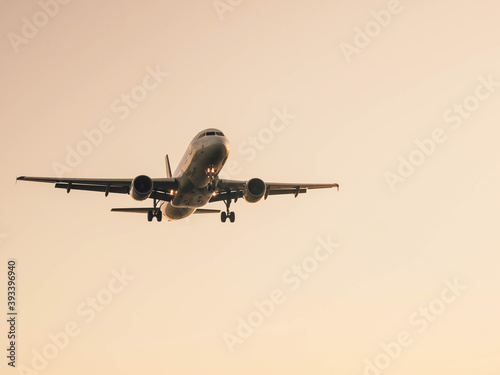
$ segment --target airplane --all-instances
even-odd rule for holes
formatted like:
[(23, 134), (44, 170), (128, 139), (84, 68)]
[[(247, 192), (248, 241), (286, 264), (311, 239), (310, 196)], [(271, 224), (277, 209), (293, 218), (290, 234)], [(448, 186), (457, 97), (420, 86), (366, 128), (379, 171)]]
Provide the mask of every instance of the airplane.
[[(81, 190), (101, 192), (107, 197), (110, 193), (127, 194), (137, 201), (153, 200), (153, 207), (139, 208), (114, 208), (110, 211), (119, 212), (145, 213), (150, 223), (155, 217), (159, 223), (163, 217), (170, 221), (175, 221), (187, 218), (193, 214), (199, 214), (220, 213), (221, 220), (224, 224), (228, 218), (231, 223), (235, 223), (235, 212), (230, 211), (231, 203), (235, 203), (241, 198), (250, 203), (256, 203), (273, 195), (279, 195), (290, 194), (296, 197), (300, 194), (306, 193), (308, 189), (339, 188), (338, 183), (324, 184), (277, 183), (264, 182), (261, 178), (253, 178), (247, 181), (224, 179), (218, 177), (230, 154), (230, 144), (223, 132), (218, 129), (210, 128), (199, 132), (191, 142), (176, 170), (172, 174), (168, 153), (165, 158), (167, 178), (154, 178), (144, 175), (140, 175), (132, 179), (63, 178), (51, 177), (36, 177), (20, 176), (17, 180), (51, 183), (55, 183), (55, 188), (66, 189), (67, 193), (73, 190)], [(223, 201), (226, 206), (226, 211), (214, 209), (203, 209), (206, 204)]]

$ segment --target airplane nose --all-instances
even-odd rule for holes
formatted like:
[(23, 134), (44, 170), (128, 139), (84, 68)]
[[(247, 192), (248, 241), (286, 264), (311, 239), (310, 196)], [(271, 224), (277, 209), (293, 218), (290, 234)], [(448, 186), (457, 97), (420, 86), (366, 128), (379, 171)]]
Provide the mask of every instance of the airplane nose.
[(205, 148), (207, 154), (212, 155), (221, 155), (225, 157), (229, 155), (229, 146), (227, 142), (220, 141), (210, 145)]
[(224, 142), (224, 143), (226, 150), (226, 155), (228, 156), (230, 153), (231, 147), (229, 142), (225, 137)]
[(217, 137), (217, 143), (215, 143), (216, 148), (217, 148), (227, 156), (229, 155), (230, 151), (230, 144), (227, 138), (225, 137)]

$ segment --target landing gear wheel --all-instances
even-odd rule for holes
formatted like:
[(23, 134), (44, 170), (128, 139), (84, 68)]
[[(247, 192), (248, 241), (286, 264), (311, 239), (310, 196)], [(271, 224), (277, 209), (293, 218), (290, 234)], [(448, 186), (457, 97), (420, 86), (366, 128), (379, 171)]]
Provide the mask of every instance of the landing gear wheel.
[(149, 210), (151, 211), (148, 211), (147, 216), (148, 222), (152, 222), (153, 218), (153, 211)]
[(158, 222), (161, 222), (162, 220), (162, 213), (159, 209), (158, 212), (156, 214), (156, 218)]
[(233, 223), (235, 222), (235, 212), (231, 212), (229, 216), (230, 222)]
[(224, 223), (225, 223), (227, 219), (227, 215), (226, 212), (221, 212), (221, 222)]

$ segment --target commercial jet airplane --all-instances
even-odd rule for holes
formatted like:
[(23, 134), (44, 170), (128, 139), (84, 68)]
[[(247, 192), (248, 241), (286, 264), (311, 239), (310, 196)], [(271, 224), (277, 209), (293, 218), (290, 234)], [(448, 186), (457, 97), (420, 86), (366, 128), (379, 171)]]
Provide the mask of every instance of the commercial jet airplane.
[[(221, 221), (226, 222), (228, 218), (230, 222), (235, 222), (235, 213), (230, 211), (231, 203), (243, 197), (247, 202), (255, 203), (272, 195), (293, 194), (296, 198), (299, 194), (306, 193), (308, 189), (339, 188), (338, 183), (328, 184), (268, 183), (256, 177), (247, 181), (220, 179), (219, 174), (228, 158), (230, 150), (229, 141), (219, 129), (206, 129), (196, 135), (190, 144), (174, 174), (172, 174), (168, 154), (165, 158), (167, 178), (151, 178), (145, 175), (140, 175), (132, 179), (100, 179), (72, 178), (18, 177), (17, 180), (51, 183), (55, 183), (55, 187), (65, 189), (68, 193), (72, 190), (82, 190), (102, 192), (107, 196), (111, 193), (128, 194), (137, 201), (153, 200), (152, 207), (140, 208), (114, 208), (110, 211), (125, 212), (146, 213), (149, 222), (156, 218), (158, 222), (164, 217), (171, 221), (187, 218), (192, 214), (215, 213), (221, 213)], [(226, 204), (226, 211), (202, 208), (207, 204), (222, 201)]]

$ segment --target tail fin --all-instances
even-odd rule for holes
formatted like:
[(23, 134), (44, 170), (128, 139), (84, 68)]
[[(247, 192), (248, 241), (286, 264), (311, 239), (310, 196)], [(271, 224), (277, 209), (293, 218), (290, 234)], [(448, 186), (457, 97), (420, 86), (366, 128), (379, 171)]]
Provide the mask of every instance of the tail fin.
[(166, 169), (167, 178), (172, 178), (172, 173), (169, 158), (168, 153), (165, 157)]

